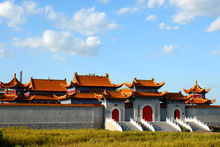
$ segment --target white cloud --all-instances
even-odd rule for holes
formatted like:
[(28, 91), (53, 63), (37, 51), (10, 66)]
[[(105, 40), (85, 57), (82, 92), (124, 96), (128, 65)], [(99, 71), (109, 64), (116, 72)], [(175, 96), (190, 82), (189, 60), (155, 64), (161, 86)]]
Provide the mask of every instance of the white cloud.
[(94, 36), (87, 37), (87, 39), (85, 40), (83, 40), (74, 36), (74, 35), (69, 32), (59, 32), (50, 30), (46, 30), (45, 32), (44, 30), (42, 37), (30, 38), (28, 38), (22, 41), (16, 40), (14, 43), (15, 46), (22, 47), (28, 47), (34, 49), (39, 49), (55, 53), (61, 53), (73, 55), (92, 56), (96, 56), (99, 48), (100, 48), (101, 44), (101, 42), (99, 38)]
[(8, 52), (5, 48), (5, 45), (0, 43), (0, 58), (3, 58), (11, 55), (13, 53), (9, 51)]
[(18, 30), (21, 28), (17, 25), (23, 24), (26, 20), (27, 15), (33, 15), (38, 13), (42, 10), (37, 8), (37, 4), (35, 2), (31, 1), (27, 2), (29, 1), (24, 2), (23, 5), (16, 5), (15, 6), (14, 1), (3, 1), (5, 2), (0, 2), (0, 18), (1, 18), (6, 21), (7, 25), (10, 27), (15, 28), (13, 29)]
[(67, 59), (66, 58), (61, 56), (58, 54), (54, 54), (53, 57), (54, 60), (61, 61), (66, 61)]
[(211, 55), (214, 56), (220, 56), (220, 49), (216, 50), (211, 51)]
[(38, 8), (38, 4), (36, 2), (32, 1), (24, 1), (23, 3), (23, 7), (25, 11), (28, 15), (34, 15), (39, 14), (43, 12), (43, 8)]
[(0, 48), (0, 58), (2, 58), (6, 56), (5, 50), (2, 48)]
[(166, 0), (148, 0), (147, 4), (148, 8), (154, 8), (155, 6), (159, 6), (159, 7), (163, 5), (165, 1)]
[(147, 4), (146, 0), (136, 0), (137, 5), (142, 6)]
[(164, 45), (162, 52), (163, 53), (167, 55), (170, 55), (175, 52), (175, 49), (179, 47), (176, 45)]
[(146, 17), (147, 22), (148, 21), (156, 21), (157, 17), (156, 15), (152, 14)]
[(218, 31), (219, 33), (220, 29), (220, 17), (218, 17), (215, 21), (210, 24), (209, 28), (206, 29), (207, 32), (214, 32)]
[(159, 29), (164, 30), (162, 29), (171, 30), (178, 30), (180, 28), (178, 26), (174, 26), (174, 27), (167, 25), (163, 22), (162, 21), (159, 25)]
[(139, 9), (138, 7), (131, 7), (133, 8), (127, 7), (123, 7), (125, 8), (122, 8), (116, 12), (116, 14), (121, 15), (125, 14), (126, 13), (134, 13), (140, 10)]
[(96, 35), (101, 34), (107, 31), (108, 30), (114, 30), (118, 28), (118, 24), (111, 22), (108, 19), (107, 21), (106, 14), (103, 12), (97, 12), (96, 13), (95, 8), (85, 9), (81, 9), (74, 14), (73, 15), (71, 19), (69, 19), (65, 16), (59, 13), (56, 13), (51, 7), (47, 7), (46, 10), (46, 12), (47, 18), (55, 22), (61, 28), (77, 32), (83, 35), (88, 35), (86, 36), (92, 35)]
[(170, 4), (176, 6), (179, 10), (179, 12), (178, 13), (174, 15), (173, 21), (182, 24), (187, 24), (191, 22), (196, 16), (202, 16), (219, 17), (220, 15), (220, 0), (183, 0), (169, 0)]
[(112, 0), (97, 0), (100, 2), (104, 4), (106, 4), (110, 2)]

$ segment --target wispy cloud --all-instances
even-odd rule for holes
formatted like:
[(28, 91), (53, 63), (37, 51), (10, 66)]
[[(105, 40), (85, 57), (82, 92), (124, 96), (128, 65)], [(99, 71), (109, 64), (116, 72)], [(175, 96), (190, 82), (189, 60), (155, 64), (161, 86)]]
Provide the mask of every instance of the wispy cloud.
[(101, 3), (106, 4), (110, 2), (112, 0), (97, 0)]
[(5, 49), (0, 48), (0, 58), (2, 58), (6, 56)]
[(121, 15), (128, 13), (134, 13), (140, 10), (139, 9), (138, 7), (125, 7), (123, 8), (122, 8), (116, 12), (116, 14)]
[(67, 59), (66, 58), (61, 56), (58, 54), (54, 54), (53, 57), (54, 60), (61, 61), (66, 61)]
[(220, 49), (215, 50), (211, 51), (211, 55), (214, 56), (220, 56)]
[(147, 22), (148, 21), (156, 21), (157, 17), (156, 15), (152, 14), (146, 17)]
[(163, 5), (165, 2), (165, 0), (148, 0), (147, 4), (148, 8), (153, 8), (157, 6), (159, 7)]
[(210, 24), (209, 28), (206, 29), (207, 32), (219, 32), (220, 30), (220, 17), (218, 17), (215, 21)]
[(215, 19), (210, 25), (208, 29), (205, 30), (208, 32), (220, 31), (220, 1), (218, 0), (211, 0), (213, 1), (207, 0), (181, 0), (169, 0), (170, 5), (176, 6), (179, 10), (174, 16), (173, 19), (174, 22), (182, 24), (188, 24), (192, 22), (196, 16), (203, 16), (216, 17), (216, 21)]
[(169, 25), (167, 25), (163, 22), (162, 22), (158, 25), (159, 29), (164, 30), (162, 29), (171, 30), (178, 30), (180, 28), (177, 26), (173, 26), (173, 27)]
[(12, 53), (11, 52), (6, 50), (5, 47), (5, 45), (4, 44), (0, 44), (0, 58), (3, 58), (11, 55)]
[(168, 55), (170, 55), (174, 53), (176, 49), (177, 47), (178, 49), (178, 45), (164, 45), (163, 50), (162, 48), (162, 53)]

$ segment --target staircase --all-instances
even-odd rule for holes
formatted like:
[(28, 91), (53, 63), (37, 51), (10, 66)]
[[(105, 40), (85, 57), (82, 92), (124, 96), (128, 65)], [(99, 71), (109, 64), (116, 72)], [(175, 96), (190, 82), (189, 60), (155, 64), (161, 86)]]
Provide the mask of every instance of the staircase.
[(193, 131), (202, 132), (206, 132), (208, 131), (204, 129), (195, 123), (193, 122), (187, 122), (187, 125), (188, 123), (191, 127)]
[(139, 123), (143, 129), (143, 131), (152, 131), (148, 129), (144, 124), (140, 123)]
[(150, 122), (150, 124), (154, 127), (155, 131), (170, 132), (178, 132), (178, 130), (164, 121), (159, 121), (157, 122)]
[(129, 122), (119, 122), (120, 126), (121, 126), (123, 131), (139, 131), (138, 128), (137, 128), (132, 124)]

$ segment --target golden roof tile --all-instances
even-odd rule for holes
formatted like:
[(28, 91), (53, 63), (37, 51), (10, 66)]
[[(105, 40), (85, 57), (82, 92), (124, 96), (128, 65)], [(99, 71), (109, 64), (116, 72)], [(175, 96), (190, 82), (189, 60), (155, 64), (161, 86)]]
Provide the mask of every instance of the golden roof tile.
[(192, 88), (188, 89), (183, 89), (185, 93), (189, 94), (192, 93), (208, 93), (210, 91), (210, 87), (209, 89), (202, 88), (199, 86), (197, 80), (196, 83)]
[(140, 87), (153, 87), (158, 88), (162, 87), (165, 83), (166, 82), (159, 83), (155, 82), (153, 77), (152, 80), (141, 80), (134, 78), (133, 82), (131, 83), (125, 83), (126, 86), (130, 88), (135, 87), (133, 86)]
[(71, 85), (72, 84), (76, 86), (81, 86), (98, 87), (109, 87), (118, 88), (122, 86), (123, 84), (124, 83), (120, 84), (114, 84), (110, 81), (109, 76), (107, 73), (106, 76), (89, 75), (78, 75), (77, 72), (76, 72), (72, 81), (71, 81), (70, 85), (68, 85), (65, 87), (70, 87)]

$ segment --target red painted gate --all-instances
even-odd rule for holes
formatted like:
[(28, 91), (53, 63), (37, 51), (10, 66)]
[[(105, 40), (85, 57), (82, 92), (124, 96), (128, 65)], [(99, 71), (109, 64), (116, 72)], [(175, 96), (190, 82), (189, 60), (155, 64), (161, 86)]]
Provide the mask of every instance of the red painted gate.
[(177, 119), (175, 118), (180, 119), (180, 112), (177, 108), (174, 112), (174, 118)]
[(114, 119), (117, 123), (119, 120), (119, 110), (118, 109), (114, 109), (112, 112), (112, 119)]
[(143, 109), (142, 116), (143, 114), (142, 118), (147, 121), (152, 121), (152, 108), (149, 106), (145, 106)]

